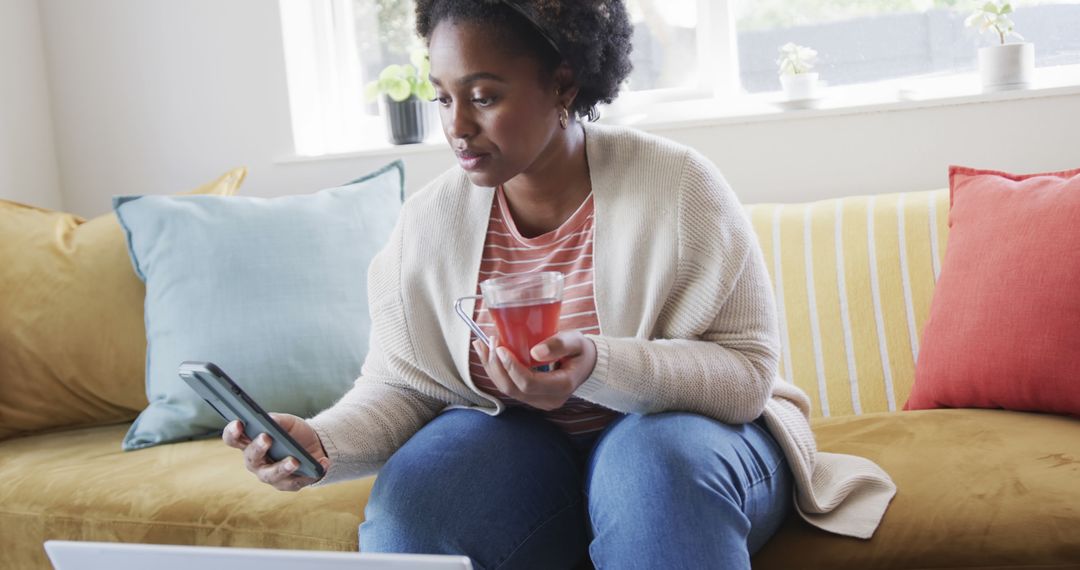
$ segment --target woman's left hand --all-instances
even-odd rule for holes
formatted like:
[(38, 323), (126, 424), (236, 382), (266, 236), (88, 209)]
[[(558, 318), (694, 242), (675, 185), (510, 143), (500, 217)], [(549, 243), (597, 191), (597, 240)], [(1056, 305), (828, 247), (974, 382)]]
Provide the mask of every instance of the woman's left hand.
[(598, 359), (594, 342), (577, 331), (558, 333), (533, 347), (531, 353), (532, 359), (544, 362), (559, 362), (559, 368), (549, 372), (538, 372), (532, 370), (518, 360), (508, 348), (499, 345), (497, 336), (490, 337), (492, 346), (497, 347), (493, 355), (482, 341), (477, 340), (472, 344), (479, 354), (488, 375), (499, 390), (508, 396), (536, 408), (547, 411), (559, 408), (569, 399), (575, 390), (589, 378)]

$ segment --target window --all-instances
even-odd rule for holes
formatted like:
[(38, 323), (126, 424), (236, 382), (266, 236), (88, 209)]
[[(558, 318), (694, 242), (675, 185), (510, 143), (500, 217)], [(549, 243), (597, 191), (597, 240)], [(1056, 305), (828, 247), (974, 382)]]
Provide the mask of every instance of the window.
[[(698, 64), (697, 24), (698, 4), (703, 0), (625, 0), (634, 28), (632, 60), (635, 66), (626, 88), (637, 91), (673, 88), (695, 88), (702, 85), (697, 72)], [(415, 33), (415, 4), (413, 0), (352, 0), (358, 49), (361, 65), (360, 73), (364, 78), (376, 77), (381, 69), (391, 63), (407, 63), (410, 49), (422, 43)]]
[[(359, 73), (364, 82), (377, 78), (380, 71), (388, 65), (408, 63), (412, 49), (423, 44), (415, 32), (415, 4), (413, 0), (350, 0), (353, 6), (354, 24), (356, 31), (356, 46), (360, 61)], [(364, 108), (368, 115), (378, 115), (377, 104), (370, 103)]]
[[(625, 0), (634, 30), (632, 59), (634, 68), (624, 87), (629, 91), (665, 91), (671, 97), (696, 95), (705, 96), (708, 84), (698, 72), (698, 5), (708, 0)], [(411, 49), (423, 43), (415, 34), (415, 0), (345, 0), (350, 2), (359, 62), (359, 79), (363, 84), (376, 77), (387, 64), (408, 62)], [(378, 104), (364, 103), (363, 112), (366, 117), (378, 117)]]
[(697, 0), (628, 0), (626, 4), (634, 30), (632, 39), (633, 51), (631, 57), (634, 68), (627, 82), (627, 89), (637, 91), (670, 88), (695, 88), (701, 85), (698, 72), (697, 15)]
[[(633, 71), (612, 113), (633, 112), (657, 101), (695, 99), (779, 90), (776, 62), (779, 47), (789, 41), (812, 47), (819, 52), (817, 69), (828, 84), (837, 86), (910, 76), (949, 75), (976, 69), (977, 46), (990, 45), (992, 38), (962, 24), (978, 0), (625, 0), (634, 29)], [(414, 35), (415, 0), (280, 0), (294, 133), (297, 155), (316, 155), (353, 151), (385, 145), (384, 126), (376, 105), (362, 100), (363, 84), (375, 78), (387, 64), (407, 62), (410, 50), (422, 41)], [(1080, 64), (1080, 1), (1012, 0), (1017, 30), (1036, 45), (1036, 66)]]
[[(862, 0), (738, 0), (735, 6), (741, 84), (749, 93), (780, 89), (775, 66), (779, 47), (789, 41), (815, 48), (819, 54), (817, 69), (830, 85), (842, 85), (915, 75), (944, 74), (976, 70), (977, 48), (993, 41), (987, 34), (980, 36), (977, 29), (964, 27), (964, 20), (976, 4), (959, 0), (881, 0), (874, 2)], [(1036, 66), (1047, 66), (1080, 63), (1080, 2), (1049, 2), (1033, 0), (1012, 0), (1015, 11), (1012, 17), (1018, 31), (1036, 46)]]
[(299, 156), (313, 156), (357, 150), (371, 144), (360, 134), (379, 129), (376, 117), (365, 114), (362, 102), (362, 79), (356, 44), (357, 32), (355, 28), (351, 0), (279, 0), (283, 32), (283, 44), (295, 149)]

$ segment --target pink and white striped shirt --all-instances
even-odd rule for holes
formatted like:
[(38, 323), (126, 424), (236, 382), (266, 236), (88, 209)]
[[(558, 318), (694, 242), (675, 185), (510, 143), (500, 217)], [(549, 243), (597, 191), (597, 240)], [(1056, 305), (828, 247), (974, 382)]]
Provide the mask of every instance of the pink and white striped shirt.
[[(525, 238), (518, 231), (508, 208), (504, 192), (500, 185), (493, 203), (479, 273), (479, 281), (502, 276), (544, 271), (558, 271), (564, 274), (564, 294), (559, 326), (560, 331), (577, 330), (585, 334), (600, 334), (593, 292), (593, 267), (594, 203), (591, 193), (574, 214), (557, 229), (534, 238)], [(583, 435), (601, 430), (619, 414), (607, 408), (572, 396), (562, 407), (545, 413), (546, 418), (569, 435)], [(508, 406), (528, 406), (500, 392), (488, 376), (476, 351), (470, 352), (470, 370), (474, 384), (481, 390), (498, 397)], [(478, 305), (473, 318), (489, 337), (496, 330), (490, 314)]]

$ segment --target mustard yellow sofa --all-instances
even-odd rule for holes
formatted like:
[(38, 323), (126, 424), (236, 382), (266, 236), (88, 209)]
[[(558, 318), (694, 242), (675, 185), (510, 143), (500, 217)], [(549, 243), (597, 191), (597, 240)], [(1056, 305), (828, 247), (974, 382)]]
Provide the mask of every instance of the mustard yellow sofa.
[[(820, 449), (868, 456), (893, 475), (899, 490), (876, 535), (867, 541), (827, 535), (793, 517), (754, 559), (754, 568), (1080, 568), (1080, 421), (1066, 417), (995, 410), (900, 411), (912, 386), (919, 339), (947, 243), (948, 194), (944, 190), (847, 198), (804, 204), (747, 206), (770, 269), (780, 310), (784, 374), (813, 397), (815, 430)], [(47, 538), (199, 545), (340, 550), (357, 549), (356, 531), (373, 478), (291, 494), (274, 491), (243, 470), (238, 453), (213, 440), (168, 445), (127, 453), (119, 451), (127, 422), (25, 435), (0, 442), (0, 568), (49, 568), (41, 545)]]

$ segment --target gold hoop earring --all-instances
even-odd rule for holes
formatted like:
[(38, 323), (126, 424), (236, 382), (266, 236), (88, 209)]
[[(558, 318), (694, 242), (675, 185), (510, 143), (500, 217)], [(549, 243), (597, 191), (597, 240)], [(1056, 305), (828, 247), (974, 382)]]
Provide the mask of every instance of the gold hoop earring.
[(560, 127), (565, 130), (568, 126), (569, 122), (569, 112), (567, 108), (563, 107), (560, 113), (559, 120)]

